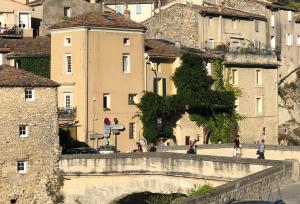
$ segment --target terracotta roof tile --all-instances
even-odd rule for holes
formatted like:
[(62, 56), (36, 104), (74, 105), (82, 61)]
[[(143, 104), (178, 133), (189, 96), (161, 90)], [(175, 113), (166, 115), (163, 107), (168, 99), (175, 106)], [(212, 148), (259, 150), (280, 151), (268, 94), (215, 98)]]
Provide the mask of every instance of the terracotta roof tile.
[(241, 18), (254, 19), (267, 20), (265, 16), (261, 15), (254, 14), (238, 10), (229, 8), (222, 8), (220, 11), (220, 7), (214, 6), (208, 6), (192, 5), (192, 8), (199, 11), (199, 12), (207, 14), (220, 15), (224, 16)]
[(50, 47), (51, 42), (49, 37), (38, 37), (36, 38), (32, 38), (12, 39), (1, 39), (0, 42), (0, 52), (6, 52), (4, 51), (9, 52), (8, 57), (18, 57), (39, 56), (49, 56), (50, 54)]
[(49, 79), (34, 74), (30, 72), (24, 71), (24, 70), (13, 67), (7, 65), (3, 65), (1, 66), (0, 67), (0, 87), (56, 87), (60, 86), (59, 84)]
[(104, 27), (119, 28), (140, 29), (145, 30), (146, 28), (141, 24), (129, 19), (126, 19), (124, 15), (108, 12), (102, 12), (104, 13), (96, 12), (90, 12), (70, 19), (65, 20), (50, 27), (50, 29), (55, 29), (73, 27), (83, 26)]

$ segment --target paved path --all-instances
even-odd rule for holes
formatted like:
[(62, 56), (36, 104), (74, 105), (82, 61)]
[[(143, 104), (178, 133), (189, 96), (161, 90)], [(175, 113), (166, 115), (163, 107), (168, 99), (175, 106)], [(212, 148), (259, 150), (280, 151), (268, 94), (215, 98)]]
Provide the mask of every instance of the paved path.
[(263, 197), (264, 199), (275, 200), (281, 199), (285, 201), (286, 204), (300, 204), (300, 181), (299, 181), (295, 183), (292, 183), (281, 186), (280, 191), (278, 194), (278, 190), (273, 191), (271, 195), (268, 193)]

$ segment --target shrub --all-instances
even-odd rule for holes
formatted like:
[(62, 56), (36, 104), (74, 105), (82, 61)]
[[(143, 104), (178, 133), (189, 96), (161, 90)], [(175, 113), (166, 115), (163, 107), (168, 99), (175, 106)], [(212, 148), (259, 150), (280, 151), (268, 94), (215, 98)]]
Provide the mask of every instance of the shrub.
[(189, 196), (197, 195), (198, 196), (210, 193), (214, 191), (216, 189), (209, 184), (204, 184), (206, 185), (199, 186), (199, 187), (192, 190), (189, 194)]

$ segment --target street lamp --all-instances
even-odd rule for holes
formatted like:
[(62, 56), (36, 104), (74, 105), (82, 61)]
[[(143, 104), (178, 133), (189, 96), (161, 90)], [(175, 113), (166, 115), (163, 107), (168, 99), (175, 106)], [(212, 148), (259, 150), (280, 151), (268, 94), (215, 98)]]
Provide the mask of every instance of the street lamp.
[(151, 61), (150, 60), (150, 56), (146, 53), (144, 53), (145, 63), (145, 70), (144, 77), (145, 79), (144, 84), (145, 82), (144, 87), (145, 91), (147, 91), (147, 64), (150, 64), (151, 70), (154, 72), (156, 80), (157, 78), (157, 71), (155, 67), (153, 62)]

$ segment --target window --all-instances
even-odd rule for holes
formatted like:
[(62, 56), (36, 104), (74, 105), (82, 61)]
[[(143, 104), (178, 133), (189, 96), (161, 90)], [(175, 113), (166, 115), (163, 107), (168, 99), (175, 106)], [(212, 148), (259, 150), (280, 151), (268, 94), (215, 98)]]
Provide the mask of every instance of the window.
[(158, 94), (158, 78), (153, 78), (153, 93)]
[(71, 8), (69, 7), (64, 7), (64, 18), (70, 18), (71, 16)]
[(232, 23), (233, 29), (237, 29), (237, 23), (236, 19), (232, 19)]
[(276, 49), (276, 40), (275, 36), (271, 36), (271, 48), (272, 50)]
[(210, 77), (212, 74), (212, 64), (211, 63), (207, 63), (206, 67), (207, 73)]
[(288, 46), (292, 46), (293, 44), (293, 35), (288, 33), (286, 35), (286, 45)]
[(210, 49), (214, 49), (214, 39), (208, 39), (207, 44), (207, 48)]
[(259, 49), (261, 48), (261, 42), (256, 40), (254, 42), (254, 48)]
[(213, 24), (213, 18), (214, 17), (210, 16), (208, 18), (208, 26), (212, 26)]
[(256, 86), (261, 86), (262, 84), (262, 70), (256, 70), (256, 74), (255, 72), (256, 75), (255, 76)]
[(72, 55), (70, 54), (65, 54), (65, 69), (67, 74), (68, 74), (72, 73)]
[(129, 54), (123, 54), (123, 67), (122, 65), (123, 69), (123, 72), (126, 73), (130, 73), (130, 58)]
[(271, 26), (274, 27), (275, 27), (275, 17), (273, 13), (271, 16)]
[(232, 73), (231, 82), (233, 85), (238, 85), (238, 73), (237, 69), (232, 69)]
[(135, 101), (134, 101), (136, 96), (138, 95), (136, 94), (129, 94), (128, 97), (128, 105), (135, 105)]
[(292, 20), (292, 11), (288, 11), (288, 21), (291, 22)]
[(18, 161), (17, 164), (17, 169), (18, 173), (23, 174), (27, 172), (27, 162), (25, 161)]
[(116, 13), (123, 13), (123, 9), (122, 5), (116, 5), (115, 8)]
[(106, 93), (104, 94), (103, 95), (103, 109), (108, 110), (110, 110), (111, 107), (110, 94)]
[(259, 21), (257, 20), (253, 21), (255, 22), (255, 32), (259, 32)]
[(256, 113), (262, 113), (262, 98), (258, 97), (257, 99), (256, 97)]
[(141, 4), (136, 4), (135, 6), (136, 14), (141, 14), (141, 10), (142, 10)]
[(28, 137), (28, 126), (26, 125), (20, 125), (19, 128), (19, 136), (22, 137)]
[(25, 91), (25, 100), (28, 101), (33, 101), (34, 99), (34, 90), (30, 88), (26, 88)]
[(300, 45), (300, 35), (298, 35), (297, 38), (297, 45)]
[(136, 136), (136, 127), (135, 123), (129, 123), (129, 139), (134, 139)]
[(153, 81), (153, 93), (155, 93), (165, 97), (167, 95), (166, 90), (167, 92), (166, 87), (166, 78), (154, 78)]
[(123, 40), (123, 44), (126, 45), (130, 45), (130, 39), (128, 38), (124, 38)]
[(72, 93), (64, 93), (64, 106), (67, 110), (68, 109), (72, 108)]
[(189, 145), (190, 141), (190, 136), (185, 136), (185, 145)]
[(31, 17), (29, 13), (20, 13), (19, 16), (19, 27), (22, 29), (30, 29), (31, 27)]
[(71, 37), (65, 37), (64, 40), (64, 46), (71, 46)]

